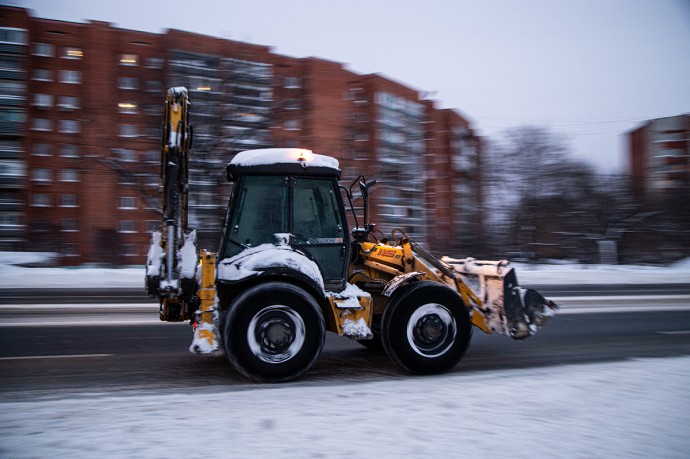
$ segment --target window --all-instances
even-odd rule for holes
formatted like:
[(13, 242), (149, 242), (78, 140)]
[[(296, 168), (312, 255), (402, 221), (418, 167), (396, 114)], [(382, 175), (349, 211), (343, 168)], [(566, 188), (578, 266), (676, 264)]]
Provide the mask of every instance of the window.
[(79, 97), (73, 96), (60, 96), (58, 106), (62, 110), (72, 110), (80, 108), (80, 101)]
[(138, 79), (134, 77), (119, 77), (118, 80), (118, 87), (121, 89), (134, 90), (138, 89), (139, 86)]
[(64, 133), (69, 133), (73, 134), (76, 133), (80, 133), (80, 125), (79, 121), (75, 120), (59, 120), (59, 132)]
[(52, 171), (48, 169), (40, 168), (32, 170), (31, 176), (33, 181), (47, 183), (52, 182)]
[(37, 56), (50, 57), (55, 57), (55, 49), (54, 45), (45, 43), (34, 43), (33, 48), (33, 55)]
[(44, 218), (38, 218), (33, 220), (32, 225), (32, 231), (37, 232), (48, 232), (50, 229), (50, 225), (48, 220)]
[(53, 81), (53, 74), (52, 70), (48, 69), (41, 68), (37, 68), (35, 69), (34, 70), (34, 74), (33, 78), (34, 80), (43, 81)]
[(287, 208), (288, 196), (288, 188), (284, 185), (285, 180), (283, 176), (245, 176), (239, 189), (236, 204), (236, 209), (230, 222), (225, 257), (230, 257), (238, 253), (246, 246), (255, 246), (265, 243), (275, 243), (274, 233), (289, 233)]
[(118, 104), (118, 108), (120, 112), (120, 113), (127, 114), (133, 114), (137, 113), (138, 106), (136, 103), (132, 102), (121, 102), (119, 103)]
[(136, 154), (134, 150), (128, 149), (113, 149), (112, 151), (119, 160), (127, 162), (132, 162), (136, 161)]
[(0, 42), (15, 44), (26, 45), (28, 44), (28, 34), (27, 30), (18, 28), (0, 27)]
[(60, 175), (59, 175), (61, 183), (62, 182), (78, 182), (79, 180), (79, 173), (77, 170), (69, 169), (65, 169), (60, 171)]
[(145, 226), (145, 232), (150, 233), (158, 230), (160, 223), (156, 220), (147, 220), (144, 222)]
[(68, 144), (61, 144), (59, 148), (59, 156), (66, 158), (79, 158), (80, 156), (78, 151), (78, 147), (76, 145)]
[(39, 118), (35, 118), (32, 120), (32, 124), (31, 128), (32, 130), (41, 131), (52, 131), (52, 120), (48, 119)]
[(63, 58), (72, 59), (82, 59), (83, 55), (83, 53), (82, 49), (74, 47), (64, 47), (63, 50), (62, 56)]
[(31, 205), (37, 207), (49, 207), (51, 206), (51, 202), (50, 195), (48, 194), (39, 193), (37, 194), (33, 194), (31, 198)]
[(81, 84), (81, 72), (74, 70), (60, 70), (59, 72), (60, 78), (59, 82), (70, 84)]
[(136, 209), (136, 198), (134, 197), (120, 197), (118, 201), (118, 208), (123, 209)]
[(149, 92), (163, 91), (163, 86), (161, 82), (156, 80), (148, 80), (146, 81), (145, 82), (145, 90)]
[(301, 108), (301, 103), (299, 99), (289, 99), (284, 103), (284, 108), (287, 110), (297, 110)]
[(61, 194), (59, 198), (59, 206), (62, 207), (78, 207), (77, 195), (73, 194)]
[(284, 81), (284, 87), (287, 88), (301, 88), (301, 79), (298, 77), (286, 77)]
[(144, 151), (143, 159), (145, 162), (150, 163), (159, 163), (161, 159), (161, 155), (160, 151), (156, 150), (149, 150), (145, 152)]
[(41, 143), (37, 143), (32, 145), (32, 155), (37, 156), (51, 156), (52, 154), (52, 145), (50, 144)]
[(155, 69), (159, 69), (163, 67), (164, 61), (162, 58), (146, 58), (146, 66), (149, 68)]
[(78, 230), (77, 221), (74, 219), (62, 219), (60, 223), (60, 227), (61, 231), (66, 232), (77, 232)]
[(26, 92), (26, 87), (25, 83), (21, 82), (16, 82), (4, 81), (0, 80), (0, 93), (4, 96), (24, 96)]
[(135, 226), (135, 222), (132, 220), (123, 220), (118, 222), (118, 232), (131, 233), (137, 232), (136, 231)]
[(63, 256), (79, 256), (78, 248), (78, 244), (74, 243), (63, 243), (61, 246), (61, 252)]
[(34, 93), (33, 98), (32, 105), (36, 107), (43, 108), (47, 108), (52, 107), (53, 103), (53, 96), (49, 94)]
[(284, 124), (284, 129), (287, 130), (299, 130), (301, 129), (301, 125), (300, 120), (294, 119), (292, 120), (286, 120)]
[(134, 54), (121, 54), (119, 58), (119, 61), (120, 65), (133, 66), (134, 66), (138, 65), (139, 59), (138, 55)]
[(127, 256), (139, 256), (138, 253), (137, 246), (134, 244), (122, 244), (121, 247), (120, 251), (122, 255)]
[(137, 126), (133, 125), (119, 125), (119, 136), (124, 137), (137, 137), (138, 135), (138, 131)]

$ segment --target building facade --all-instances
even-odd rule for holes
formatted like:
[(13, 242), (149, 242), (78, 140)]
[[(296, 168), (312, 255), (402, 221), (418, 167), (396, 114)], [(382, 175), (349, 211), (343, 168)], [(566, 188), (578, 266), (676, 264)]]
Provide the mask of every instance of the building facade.
[(687, 189), (690, 184), (690, 113), (675, 116), (650, 120), (628, 134), (629, 142), (629, 160), (634, 191), (638, 197), (652, 198), (661, 194), (673, 193), (677, 190)]
[(37, 18), (23, 8), (0, 6), (0, 250), (50, 251), (59, 253), (64, 265), (87, 263), (142, 264), (149, 244), (150, 232), (160, 224), (160, 142), (164, 99), (167, 87), (186, 86), (190, 93), (194, 134), (190, 179), (190, 226), (198, 228), (202, 246), (215, 250), (222, 226), (228, 190), (223, 167), (241, 150), (271, 147), (302, 147), (339, 158), (345, 187), (360, 175), (379, 181), (371, 196), (370, 217), (385, 234), (398, 227), (433, 251), (457, 256), (474, 254), (482, 232), (481, 142), (466, 119), (455, 110), (438, 109), (434, 101), (425, 100), (419, 91), (379, 74), (362, 75), (349, 71), (342, 64), (318, 58), (294, 58), (274, 53), (267, 47), (173, 30), (158, 34), (121, 29), (104, 22), (73, 23)]

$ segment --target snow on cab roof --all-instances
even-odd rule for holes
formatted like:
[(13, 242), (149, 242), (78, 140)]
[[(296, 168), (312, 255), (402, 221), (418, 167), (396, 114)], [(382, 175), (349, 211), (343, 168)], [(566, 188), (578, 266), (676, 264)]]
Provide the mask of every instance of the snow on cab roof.
[(305, 167), (324, 167), (339, 170), (339, 163), (337, 159), (327, 156), (313, 153), (312, 150), (296, 148), (269, 148), (265, 149), (261, 149), (242, 151), (235, 156), (229, 164), (242, 167), (257, 166), (263, 166), (277, 164), (299, 164)]

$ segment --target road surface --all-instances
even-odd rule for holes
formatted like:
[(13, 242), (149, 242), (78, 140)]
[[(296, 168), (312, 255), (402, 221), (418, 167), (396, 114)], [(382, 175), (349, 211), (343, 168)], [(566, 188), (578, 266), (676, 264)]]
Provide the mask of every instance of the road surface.
[[(90, 304), (51, 305), (4, 305), (0, 307), (0, 395), (18, 400), (39, 397), (60, 397), (71, 394), (117, 391), (159, 393), (174, 390), (239, 390), (256, 386), (239, 375), (223, 357), (200, 357), (187, 352), (192, 337), (189, 324), (162, 323), (157, 321), (156, 304)], [(658, 295), (652, 296), (562, 298), (563, 311), (535, 336), (523, 342), (516, 342), (504, 336), (489, 336), (475, 328), (471, 347), (464, 359), (453, 371), (474, 373), (486, 371), (626, 360), (634, 358), (690, 355), (690, 297), (686, 295)], [(402, 372), (381, 352), (371, 351), (352, 341), (329, 333), (325, 348), (316, 366), (296, 384), (329, 384), (415, 377)]]

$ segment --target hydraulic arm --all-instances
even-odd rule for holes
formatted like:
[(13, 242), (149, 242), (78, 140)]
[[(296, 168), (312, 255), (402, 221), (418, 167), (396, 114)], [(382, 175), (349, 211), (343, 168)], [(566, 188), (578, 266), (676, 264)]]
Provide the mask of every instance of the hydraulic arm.
[(161, 154), (161, 169), (160, 174), (162, 209), (161, 231), (153, 233), (147, 263), (147, 280), (146, 284), (148, 295), (160, 297), (160, 312), (161, 320), (170, 321), (185, 321), (196, 310), (195, 299), (196, 289), (195, 272), (198, 260), (195, 231), (188, 231), (187, 225), (188, 221), (189, 161), (192, 135), (189, 120), (189, 112), (190, 104), (186, 88), (176, 87), (168, 90), (166, 99)]

